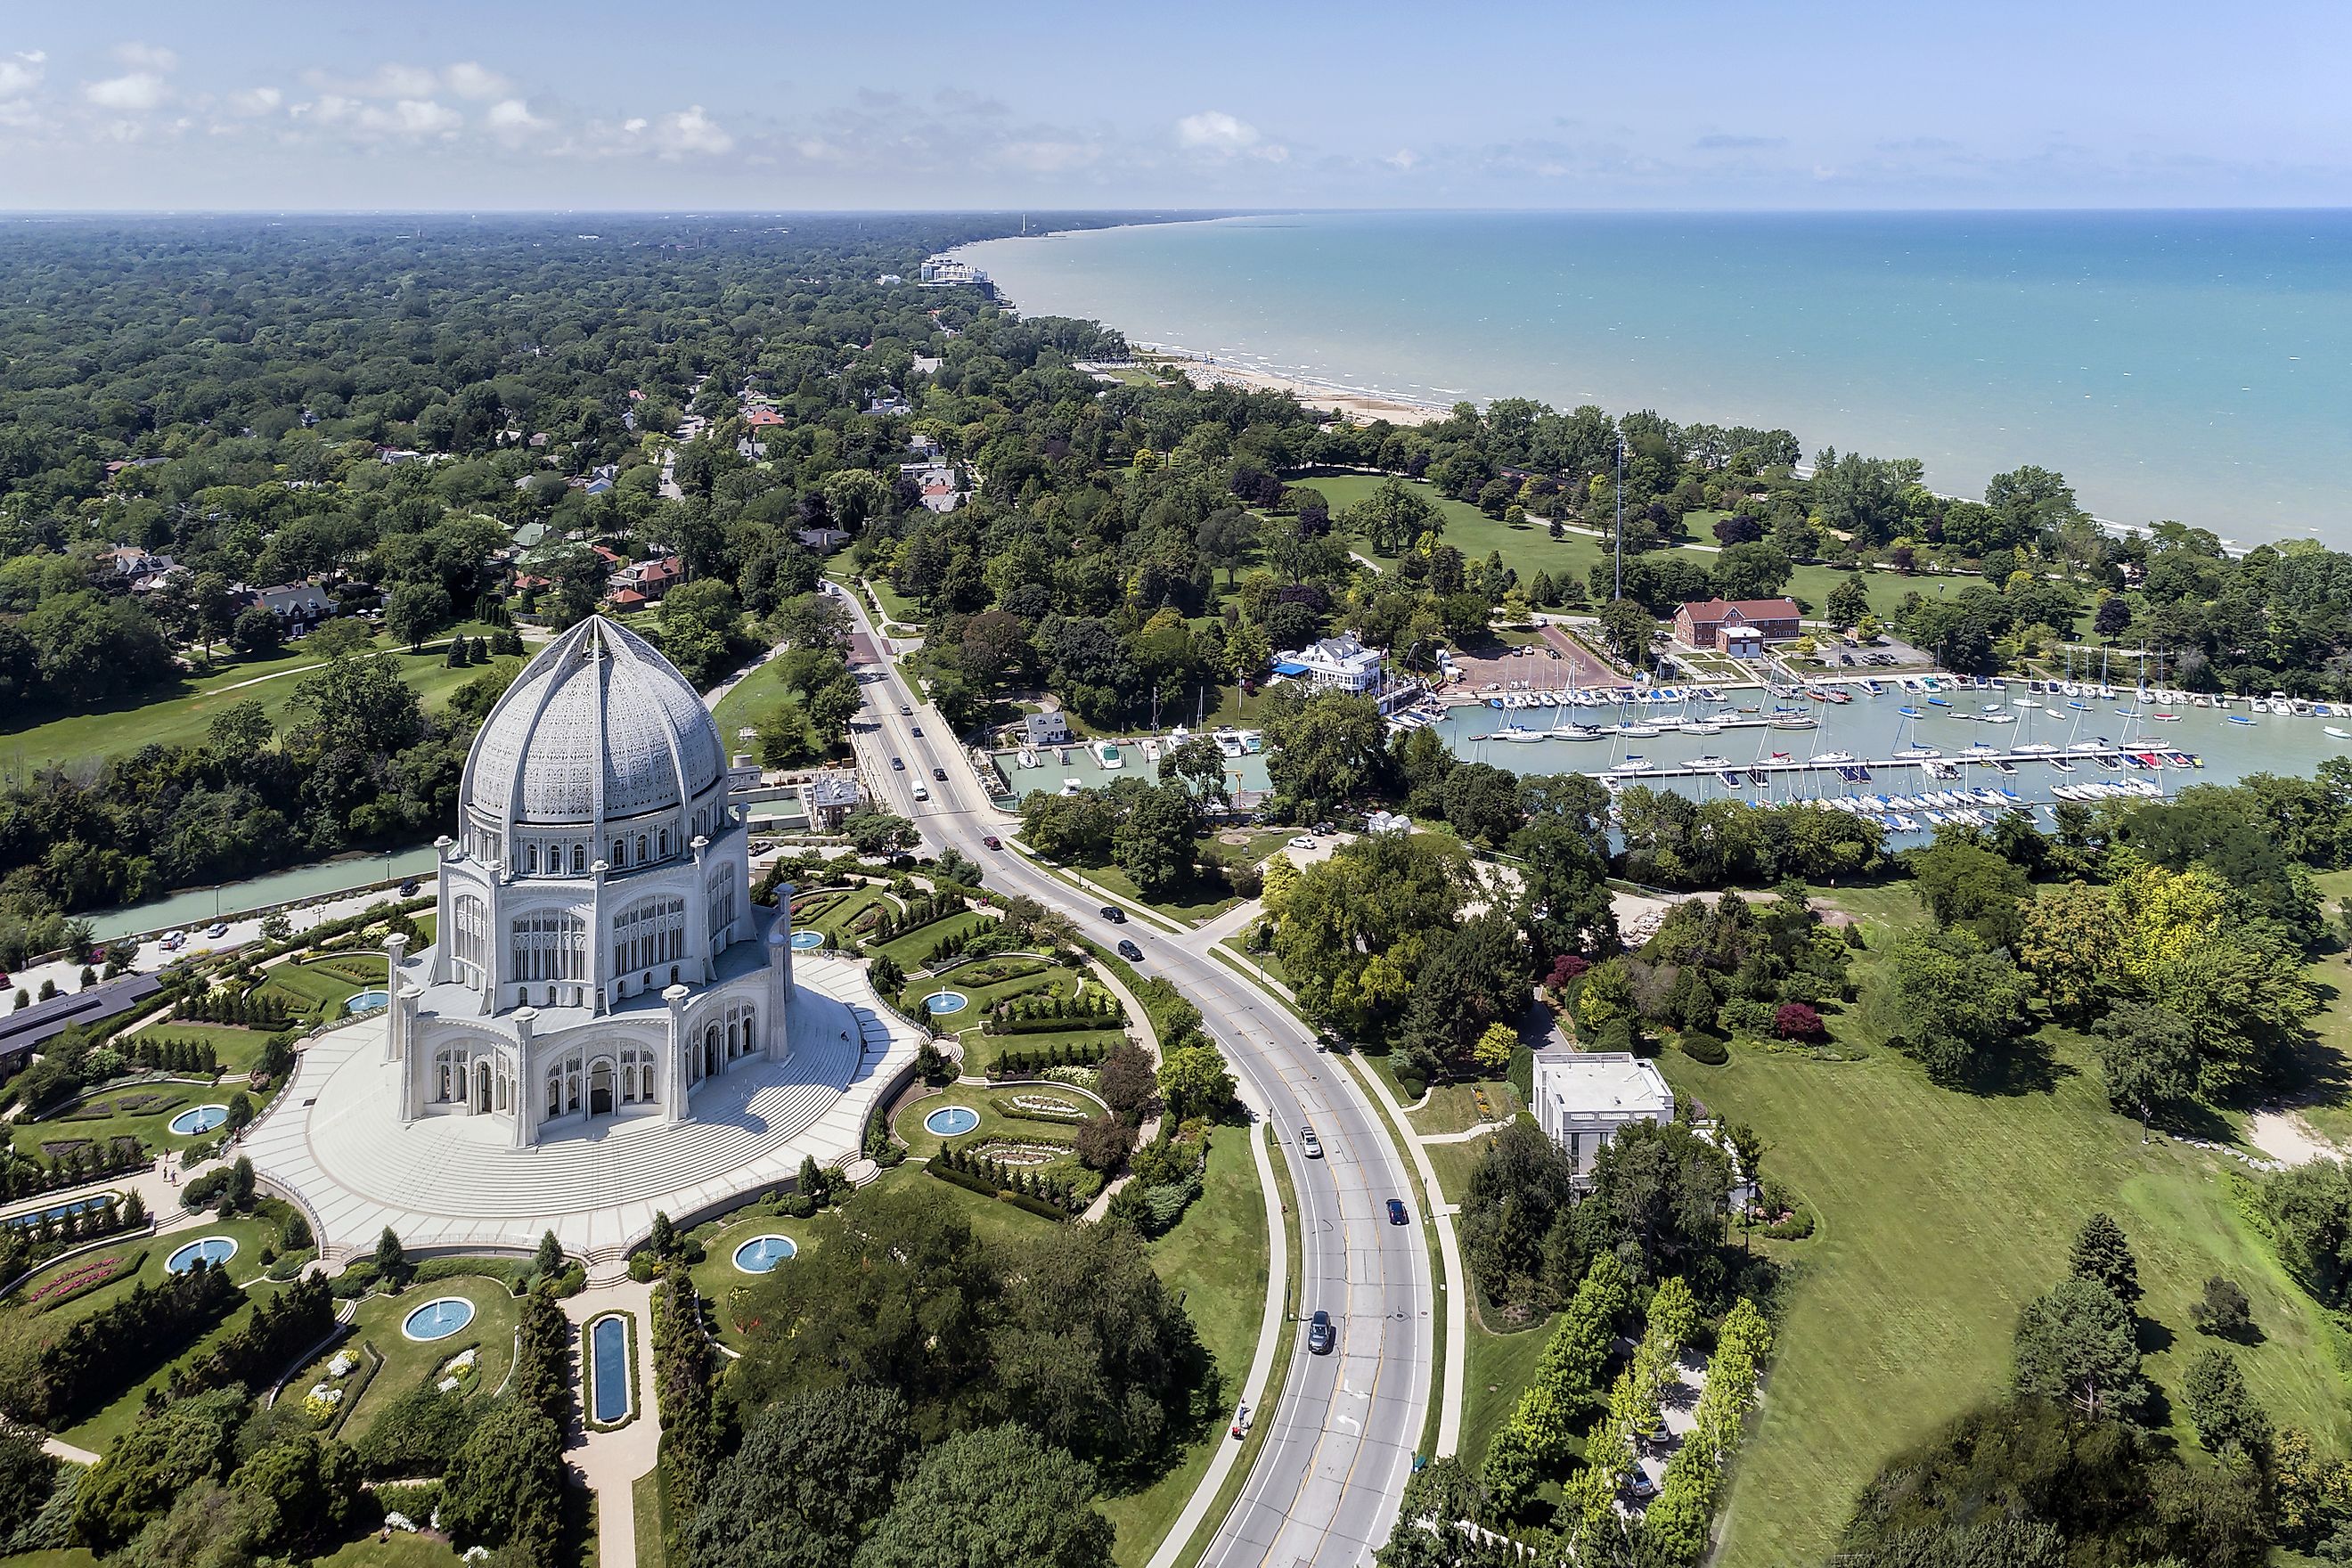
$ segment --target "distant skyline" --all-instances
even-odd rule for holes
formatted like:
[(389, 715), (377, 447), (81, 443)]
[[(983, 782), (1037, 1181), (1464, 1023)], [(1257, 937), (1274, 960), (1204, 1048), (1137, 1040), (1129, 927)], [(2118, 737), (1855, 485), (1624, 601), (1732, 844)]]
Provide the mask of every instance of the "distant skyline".
[(767, 16), (582, 0), (424, 0), (377, 9), (261, 0), (216, 8), (124, 0), (108, 6), (21, 4), (0, 13), (0, 205), (9, 209), (586, 210), (1372, 207), (1832, 208), (2352, 206), (2352, 104), (2335, 77), (2352, 49), (2352, 7), (2299, 0), (2245, 9), (2172, 3), (1925, 5), (1803, 0), (1771, 6), (1675, 0), (1648, 5), (1318, 5), (1210, 3), (1148, 13), (1097, 4), (777, 7)]

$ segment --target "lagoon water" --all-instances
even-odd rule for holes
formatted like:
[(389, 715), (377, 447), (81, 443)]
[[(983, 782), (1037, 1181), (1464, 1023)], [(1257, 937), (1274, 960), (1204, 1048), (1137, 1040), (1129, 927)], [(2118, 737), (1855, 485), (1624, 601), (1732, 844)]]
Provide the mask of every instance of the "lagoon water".
[(1311, 214), (1123, 227), (976, 244), (966, 250), (1025, 312), (1094, 316), (1143, 342), (1216, 354), (1271, 371), (1431, 401), (1526, 395), (1565, 407), (1654, 408), (1675, 420), (1791, 428), (1809, 455), (1822, 446), (1922, 459), (1932, 489), (1974, 496), (1991, 474), (2029, 462), (2063, 471), (2094, 513), (2125, 523), (2175, 518), (2248, 544), (2302, 533), (2352, 548), (2352, 510), (2337, 480), (2352, 441), (2352, 211), (2280, 212), (1715, 215), (1468, 213)]

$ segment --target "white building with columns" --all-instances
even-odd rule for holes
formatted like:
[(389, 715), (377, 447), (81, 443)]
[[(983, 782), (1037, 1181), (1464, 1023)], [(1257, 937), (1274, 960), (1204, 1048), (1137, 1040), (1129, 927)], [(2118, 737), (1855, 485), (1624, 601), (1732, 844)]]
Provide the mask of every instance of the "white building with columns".
[(493, 1118), (519, 1149), (616, 1121), (689, 1121), (704, 1089), (750, 1063), (787, 1061), (793, 989), (788, 889), (766, 931), (751, 898), (747, 827), (729, 801), (728, 766), (718, 730), (691, 685), (646, 641), (604, 616), (590, 616), (536, 654), (477, 732), (464, 772), (457, 837), (441, 838), (436, 942), (412, 956), (394, 936), (383, 1059), (399, 1067), (401, 1121), (441, 1117)]

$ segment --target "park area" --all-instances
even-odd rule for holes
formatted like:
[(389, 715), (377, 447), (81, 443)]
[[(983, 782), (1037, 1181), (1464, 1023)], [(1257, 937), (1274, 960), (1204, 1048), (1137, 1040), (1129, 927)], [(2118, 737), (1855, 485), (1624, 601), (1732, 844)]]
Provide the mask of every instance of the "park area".
[[(2138, 1121), (2110, 1110), (2086, 1040), (2047, 1026), (2048, 1071), (1983, 1094), (1933, 1085), (1916, 1061), (1888, 1047), (1866, 1005), (1837, 1014), (1831, 1052), (1733, 1043), (1727, 1063), (1711, 1067), (1670, 1046), (1658, 1058), (1678, 1098), (1762, 1135), (1764, 1178), (1785, 1185), (1817, 1220), (1807, 1240), (1749, 1242), (1786, 1266), (1785, 1297), (1766, 1393), (1723, 1507), (1728, 1528), (1716, 1561), (1726, 1568), (1770, 1568), (1826, 1559), (1859, 1491), (1884, 1462), (2008, 1387), (2018, 1311), (2065, 1273), (2072, 1237), (2093, 1211), (2112, 1214), (2130, 1240), (2147, 1294), (2138, 1304), (2147, 1377), (2178, 1391), (2191, 1357), (2210, 1341), (2195, 1331), (2190, 1311), (2207, 1278), (2224, 1275), (2245, 1289), (2260, 1335), (2235, 1351), (2253, 1395), (2281, 1426), (2305, 1428), (2325, 1450), (2342, 1454), (2352, 1440), (2336, 1330), (2246, 1222), (2236, 1191), (2250, 1173), (2236, 1158), (2160, 1136), (2144, 1143)], [(1473, 1321), (1465, 1456), (1481, 1456), (1534, 1370), (1544, 1332), (1496, 1333)], [(1866, 994), (1897, 932), (1925, 919), (1908, 887), (1813, 891), (1814, 901), (1853, 916), (1865, 935), (1853, 969)], [(2178, 1398), (2159, 1416), (2167, 1435), (2186, 1451), (2199, 1443)]]
[[(1424, 481), (1404, 481), (1442, 511), (1446, 522), (1442, 538), (1475, 563), (1495, 552), (1528, 584), (1540, 571), (1589, 595), (1591, 570), (1611, 561), (1607, 541), (1590, 533), (1569, 531), (1562, 539), (1551, 539), (1547, 523), (1529, 521), (1515, 525), (1485, 516), (1475, 506), (1444, 498)], [(1946, 596), (1979, 581), (1971, 577), (1906, 577), (1892, 572), (1863, 572), (1872, 610), (1883, 618), (1891, 616), (1906, 594), (1915, 591), (1928, 598)], [(1297, 483), (1322, 492), (1335, 516), (1386, 482), (1387, 475), (1318, 476)], [(1831, 589), (1851, 574), (1829, 566), (1799, 564), (1785, 590), (1809, 605), (1811, 614), (1820, 614)], [(1686, 513), (1684, 525), (1696, 543), (1673, 547), (1706, 568), (1714, 565), (1714, 524), (1723, 514), (1717, 510)], [(1384, 570), (1394, 567), (1395, 557), (1373, 554), (1359, 538), (1349, 542)]]

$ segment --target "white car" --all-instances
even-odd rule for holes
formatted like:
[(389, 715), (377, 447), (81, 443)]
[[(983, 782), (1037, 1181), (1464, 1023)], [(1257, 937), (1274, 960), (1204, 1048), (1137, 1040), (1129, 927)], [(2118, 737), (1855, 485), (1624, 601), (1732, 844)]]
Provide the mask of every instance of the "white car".
[(918, 782), (914, 786), (913, 795), (914, 798), (919, 801), (927, 801), (929, 797), (929, 792), (927, 785)]
[(1318, 847), (1318, 841), (1312, 837), (1302, 835), (1294, 837), (1287, 840), (1287, 847), (1294, 849), (1304, 850), (1312, 850)]

